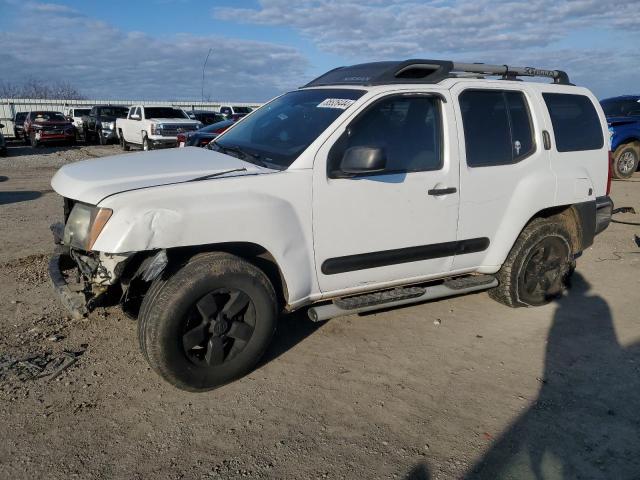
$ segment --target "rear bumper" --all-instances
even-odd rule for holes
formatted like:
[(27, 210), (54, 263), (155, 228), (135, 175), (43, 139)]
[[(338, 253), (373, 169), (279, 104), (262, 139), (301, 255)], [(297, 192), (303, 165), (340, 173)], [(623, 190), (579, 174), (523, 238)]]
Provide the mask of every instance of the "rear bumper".
[(596, 198), (596, 222), (595, 233), (596, 235), (600, 233), (606, 229), (609, 225), (611, 221), (612, 214), (613, 208), (613, 202), (609, 196), (604, 196)]

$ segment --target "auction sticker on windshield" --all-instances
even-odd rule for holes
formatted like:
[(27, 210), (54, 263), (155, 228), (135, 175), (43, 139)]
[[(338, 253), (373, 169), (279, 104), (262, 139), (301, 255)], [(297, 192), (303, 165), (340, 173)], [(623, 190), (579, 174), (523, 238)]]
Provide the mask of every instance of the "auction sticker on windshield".
[(317, 105), (318, 108), (331, 108), (340, 109), (344, 110), (353, 104), (356, 101), (352, 99), (332, 98), (327, 98)]

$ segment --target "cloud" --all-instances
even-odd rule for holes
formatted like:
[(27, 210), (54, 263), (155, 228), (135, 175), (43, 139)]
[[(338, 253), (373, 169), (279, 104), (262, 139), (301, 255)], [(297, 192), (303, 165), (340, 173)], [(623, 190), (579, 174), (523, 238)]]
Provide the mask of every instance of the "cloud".
[[(400, 0), (361, 2), (334, 0), (260, 0), (258, 8), (213, 8), (213, 15), (216, 19), (241, 23), (290, 27), (313, 42), (319, 49), (355, 61), (424, 57), (450, 58), (455, 60), (526, 64), (528, 59), (541, 60), (537, 66), (548, 68), (564, 68), (575, 67), (580, 77), (594, 84), (603, 72), (593, 61), (604, 62), (608, 68), (621, 74), (602, 87), (608, 92), (631, 84), (631, 76), (624, 73), (638, 56), (632, 49), (640, 40), (638, 0), (620, 0), (615, 2), (599, 0), (530, 0), (526, 2), (495, 0), (440, 0), (432, 1)], [(567, 42), (579, 44), (578, 35), (587, 38), (592, 29), (605, 30), (619, 37), (619, 45), (604, 44), (595, 52), (579, 47), (575, 49), (566, 48)]]
[(309, 62), (296, 48), (265, 42), (235, 39), (218, 36), (199, 36), (184, 34), (156, 37), (140, 32), (124, 31), (106, 23), (83, 15), (67, 6), (51, 3), (29, 2), (20, 12), (12, 30), (0, 32), (2, 76), (4, 81), (17, 82), (29, 76), (57, 81), (68, 81), (88, 96), (97, 98), (156, 99), (200, 99), (201, 93), (202, 65), (209, 48), (213, 49), (207, 65), (205, 80), (205, 95), (214, 100), (263, 101), (285, 90), (298, 86), (297, 78), (303, 77)]

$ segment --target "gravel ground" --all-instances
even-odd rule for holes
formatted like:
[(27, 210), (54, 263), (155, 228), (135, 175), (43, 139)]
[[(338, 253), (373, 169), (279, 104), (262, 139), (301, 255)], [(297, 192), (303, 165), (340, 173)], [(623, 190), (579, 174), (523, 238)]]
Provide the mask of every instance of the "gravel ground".
[[(0, 478), (102, 479), (257, 478), (441, 479), (456, 478), (567, 478), (640, 479), (640, 326), (638, 321), (640, 250), (633, 237), (640, 232), (638, 225), (613, 224), (580, 259), (571, 291), (562, 299), (543, 308), (511, 310), (492, 301), (483, 293), (361, 316), (352, 316), (317, 325), (307, 321), (303, 312), (282, 319), (276, 338), (261, 366), (247, 377), (211, 393), (193, 394), (177, 391), (152, 373), (136, 347), (135, 324), (116, 308), (100, 309), (83, 320), (70, 320), (54, 298), (45, 270), (52, 245), (49, 225), (61, 217), (61, 201), (48, 184), (55, 170), (66, 163), (120, 152), (116, 146), (33, 149), (11, 145), (8, 158), (0, 159), (0, 389)], [(640, 213), (640, 178), (638, 174), (630, 181), (613, 183), (613, 197), (617, 206), (633, 206)], [(639, 223), (638, 216), (623, 214), (616, 219)]]

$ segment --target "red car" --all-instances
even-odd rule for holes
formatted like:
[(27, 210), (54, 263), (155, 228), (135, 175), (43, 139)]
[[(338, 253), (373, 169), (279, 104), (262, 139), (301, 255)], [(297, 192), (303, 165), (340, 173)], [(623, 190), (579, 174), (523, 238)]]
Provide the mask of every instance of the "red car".
[(41, 144), (49, 142), (66, 142), (70, 144), (75, 144), (76, 134), (74, 125), (62, 113), (53, 111), (30, 111), (26, 117), (24, 123), (24, 134), (25, 142), (35, 148)]

